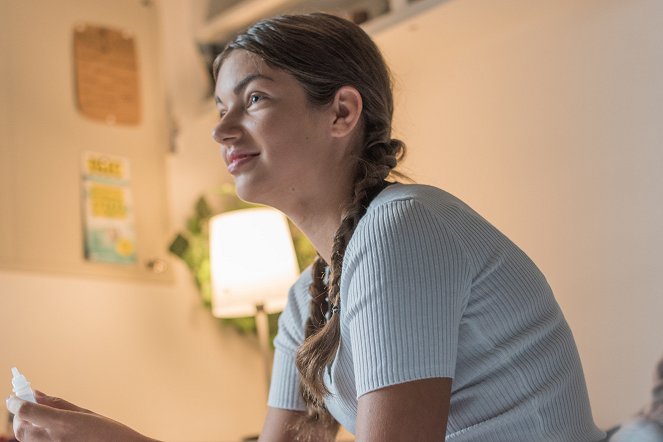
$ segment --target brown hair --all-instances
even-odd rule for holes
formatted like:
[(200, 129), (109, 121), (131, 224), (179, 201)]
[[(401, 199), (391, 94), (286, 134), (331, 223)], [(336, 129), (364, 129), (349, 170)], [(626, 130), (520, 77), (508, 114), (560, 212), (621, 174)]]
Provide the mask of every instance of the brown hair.
[(327, 264), (319, 255), (312, 266), (313, 281), (309, 289), (311, 295), (309, 317), (306, 323), (305, 340), (298, 350), (297, 365), (301, 375), (301, 390), (308, 409), (307, 422), (318, 421), (336, 429), (336, 423), (324, 406), (324, 397), (329, 394), (323, 380), (325, 369), (333, 361), (340, 342), (340, 282), (343, 258), (348, 242), (373, 197), (386, 185), (385, 180), (390, 174), (403, 179), (403, 175), (393, 170), (405, 153), (405, 144), (391, 137), (393, 106), (392, 86), (389, 71), (376, 45), (360, 27), (342, 18), (321, 13), (302, 15), (285, 15), (259, 21), (231, 41), (213, 63), (215, 77), (223, 61), (232, 50), (242, 49), (260, 56), (270, 66), (282, 69), (294, 76), (306, 91), (311, 103), (321, 105), (331, 103), (338, 89), (347, 85), (355, 87), (362, 97), (362, 141), (356, 155), (353, 193), (348, 195), (341, 224), (334, 237), (327, 284), (325, 276)]

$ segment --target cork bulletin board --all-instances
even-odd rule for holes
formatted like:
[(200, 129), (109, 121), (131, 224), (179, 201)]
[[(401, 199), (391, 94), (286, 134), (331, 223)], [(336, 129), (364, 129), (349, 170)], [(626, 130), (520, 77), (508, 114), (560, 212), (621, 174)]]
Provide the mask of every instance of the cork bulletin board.
[(80, 112), (89, 118), (112, 124), (135, 125), (139, 123), (141, 118), (139, 79), (135, 42), (133, 36), (121, 30), (99, 26), (79, 25), (74, 29), (74, 62), (76, 101)]

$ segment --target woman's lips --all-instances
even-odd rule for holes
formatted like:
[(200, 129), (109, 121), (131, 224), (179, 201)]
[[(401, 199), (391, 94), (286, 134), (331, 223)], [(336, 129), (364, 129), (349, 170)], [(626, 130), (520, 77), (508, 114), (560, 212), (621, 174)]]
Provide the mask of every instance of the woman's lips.
[(227, 170), (232, 174), (236, 172), (239, 168), (250, 161), (254, 158), (260, 154), (231, 154), (228, 159), (228, 163)]

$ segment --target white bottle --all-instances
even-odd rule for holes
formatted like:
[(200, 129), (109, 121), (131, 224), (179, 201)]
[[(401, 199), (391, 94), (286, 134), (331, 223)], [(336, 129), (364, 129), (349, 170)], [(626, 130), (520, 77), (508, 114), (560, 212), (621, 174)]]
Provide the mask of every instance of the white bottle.
[(13, 375), (12, 382), (14, 394), (19, 398), (31, 402), (36, 403), (36, 399), (32, 390), (29, 383), (23, 374), (20, 373), (16, 367), (12, 367), (12, 373)]

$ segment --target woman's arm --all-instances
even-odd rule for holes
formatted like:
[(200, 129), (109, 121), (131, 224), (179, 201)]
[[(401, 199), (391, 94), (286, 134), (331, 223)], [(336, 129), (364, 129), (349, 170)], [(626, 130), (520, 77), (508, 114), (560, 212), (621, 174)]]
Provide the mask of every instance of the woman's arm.
[(445, 440), (447, 421), (449, 410), (452, 379), (448, 378), (432, 378), (403, 383), (387, 387), (367, 393), (359, 398), (356, 425), (356, 432), (357, 442), (385, 442), (418, 441), (422, 442), (433, 441), (437, 442)]
[[(19, 441), (26, 442), (60, 440), (71, 442), (87, 442), (91, 441), (158, 442), (136, 432), (122, 424), (77, 406), (59, 398), (49, 396), (36, 392), (38, 404), (33, 404), (13, 397), (8, 400), (8, 408), (14, 415), (14, 431)], [(296, 427), (303, 412), (273, 408), (269, 409), (260, 438), (260, 442), (290, 442), (297, 440), (304, 442), (325, 442), (334, 440), (337, 433), (323, 426), (311, 428), (309, 440), (298, 438)]]
[(56, 440), (64, 440), (71, 442), (107, 441), (111, 442), (120, 441), (135, 442), (155, 442), (124, 425), (58, 398), (48, 396), (35, 392), (38, 403), (36, 404), (11, 397), (7, 402), (7, 408), (15, 415), (13, 427), (17, 439), (23, 442), (36, 442)]
[(294, 441), (311, 442), (326, 442), (335, 440), (336, 432), (327, 428), (322, 425), (316, 428), (312, 428), (308, 438), (304, 439), (302, 434), (297, 431), (297, 426), (304, 412), (274, 408), (270, 407), (259, 439), (260, 442), (290, 442)]

